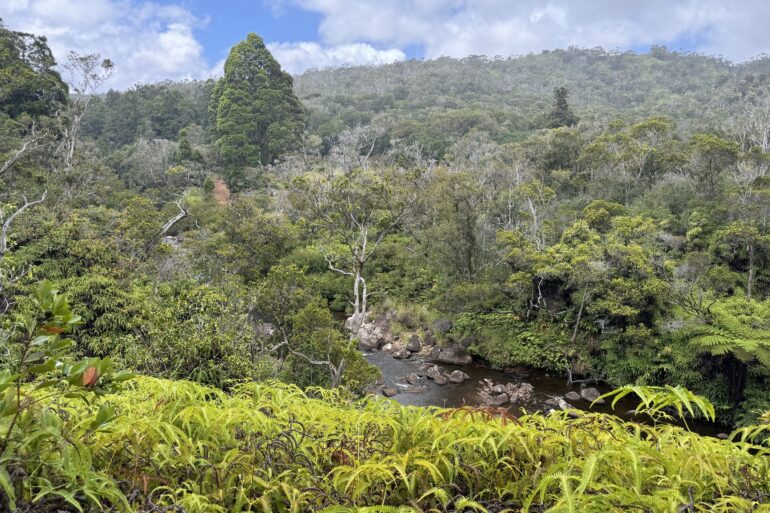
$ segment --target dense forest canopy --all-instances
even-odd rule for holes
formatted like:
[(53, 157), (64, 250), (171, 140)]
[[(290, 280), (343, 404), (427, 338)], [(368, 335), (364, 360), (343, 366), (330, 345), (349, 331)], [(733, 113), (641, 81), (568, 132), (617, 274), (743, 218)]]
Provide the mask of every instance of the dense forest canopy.
[[(102, 93), (115, 69), (106, 55), (72, 53), (58, 68), (44, 38), (0, 27), (0, 509), (29, 512), (60, 511), (391, 511), (766, 511), (770, 506), (770, 462), (768, 458), (770, 354), (770, 58), (741, 63), (654, 47), (647, 55), (572, 48), (510, 58), (473, 57), (318, 70), (290, 77), (254, 33), (233, 48), (219, 80), (157, 83)], [(639, 399), (639, 422), (573, 409), (524, 415), (502, 408), (414, 409), (377, 399), (379, 373), (360, 349), (391, 351), (397, 358), (466, 358), (494, 368), (547, 371), (569, 383), (602, 384)], [(687, 422), (717, 419), (729, 441), (692, 434)]]

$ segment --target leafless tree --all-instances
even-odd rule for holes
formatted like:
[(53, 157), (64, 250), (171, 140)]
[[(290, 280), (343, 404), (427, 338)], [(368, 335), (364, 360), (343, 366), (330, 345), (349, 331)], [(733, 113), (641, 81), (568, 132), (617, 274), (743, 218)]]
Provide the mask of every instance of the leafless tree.
[(64, 129), (63, 148), (63, 159), (66, 170), (72, 168), (83, 117), (87, 113), (90, 103), (96, 92), (112, 75), (114, 70), (114, 65), (110, 59), (102, 59), (99, 53), (87, 54), (79, 54), (75, 52), (70, 52), (63, 66), (67, 82), (70, 87), (71, 97)]
[(369, 160), (376, 146), (377, 142), (385, 133), (385, 127), (379, 124), (372, 124), (368, 125), (356, 125), (355, 127), (345, 130), (338, 135), (336, 144), (331, 151), (332, 160), (341, 168), (346, 171), (350, 171), (357, 167), (365, 170), (368, 169)]

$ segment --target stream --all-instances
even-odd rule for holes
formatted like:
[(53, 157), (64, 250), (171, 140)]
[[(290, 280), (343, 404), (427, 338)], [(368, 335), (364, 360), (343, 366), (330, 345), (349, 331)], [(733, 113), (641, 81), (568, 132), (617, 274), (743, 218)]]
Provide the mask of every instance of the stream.
[[(555, 396), (563, 397), (568, 391), (580, 392), (579, 385), (568, 385), (563, 377), (548, 374), (541, 370), (536, 369), (518, 370), (514, 373), (498, 371), (479, 363), (464, 366), (440, 365), (448, 373), (458, 368), (471, 377), (460, 384), (448, 383), (444, 385), (437, 385), (431, 379), (423, 378), (417, 387), (409, 386), (403, 378), (411, 373), (421, 374), (420, 367), (427, 360), (415, 354), (409, 359), (397, 359), (385, 352), (364, 353), (367, 361), (381, 370), (385, 386), (393, 386), (400, 391), (392, 399), (404, 405), (419, 406), (459, 407), (464, 405), (477, 406), (482, 404), (477, 391), (480, 381), (487, 378), (497, 384), (528, 382), (534, 387), (533, 400), (524, 404), (514, 404), (509, 406), (514, 414), (519, 414), (525, 409), (530, 412), (537, 411), (547, 411), (555, 407), (545, 404), (547, 400)], [(611, 414), (629, 421), (645, 422), (632, 412), (639, 402), (628, 396), (618, 402), (614, 410), (610, 406), (611, 401), (591, 407), (589, 401), (567, 401), (575, 408)], [(691, 430), (702, 435), (714, 436), (730, 430), (724, 426), (700, 420), (691, 420), (687, 422)], [(593, 385), (603, 394), (611, 390), (600, 385)]]

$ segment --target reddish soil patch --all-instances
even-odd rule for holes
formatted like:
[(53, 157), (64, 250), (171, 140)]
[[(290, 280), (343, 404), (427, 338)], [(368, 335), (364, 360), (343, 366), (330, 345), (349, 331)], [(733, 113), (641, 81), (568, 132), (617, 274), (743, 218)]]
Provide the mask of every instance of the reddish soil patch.
[(231, 194), (229, 189), (226, 183), (218, 176), (215, 180), (214, 186), (213, 195), (218, 204), (223, 205), (229, 205), (230, 203)]

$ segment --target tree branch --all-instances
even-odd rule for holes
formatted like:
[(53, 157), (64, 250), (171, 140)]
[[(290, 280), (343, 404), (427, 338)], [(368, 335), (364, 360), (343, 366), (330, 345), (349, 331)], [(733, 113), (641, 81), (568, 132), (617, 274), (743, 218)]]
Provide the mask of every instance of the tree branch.
[[(1, 261), (7, 250), (7, 238), (11, 225), (16, 218), (29, 208), (41, 203), (44, 202), (47, 197), (47, 189), (42, 195), (40, 199), (30, 202), (24, 196), (24, 204), (8, 217), (2, 225), (2, 230), (0, 234), (0, 259)], [(2, 213), (0, 213), (0, 223), (2, 220)]]

